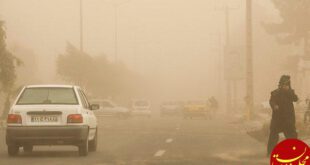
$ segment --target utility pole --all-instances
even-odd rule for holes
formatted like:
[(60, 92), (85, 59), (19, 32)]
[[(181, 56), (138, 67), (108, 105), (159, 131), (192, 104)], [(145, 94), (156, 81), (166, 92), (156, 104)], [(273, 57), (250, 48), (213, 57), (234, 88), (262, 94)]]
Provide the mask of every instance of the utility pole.
[(223, 88), (222, 88), (223, 86), (222, 81), (224, 77), (223, 76), (223, 49), (222, 36), (220, 30), (218, 33), (218, 52), (219, 50), (218, 55), (218, 75), (217, 79), (218, 83), (217, 81), (218, 85), (217, 83), (218, 98), (222, 99), (223, 97)]
[(119, 57), (118, 56), (118, 18), (119, 20), (118, 15), (118, 10), (119, 12), (118, 8), (122, 5), (129, 2), (131, 0), (126, 0), (124, 1), (119, 1), (121, 2), (115, 1), (113, 1), (112, 4), (114, 8), (114, 15), (115, 19), (114, 26), (115, 30), (114, 31), (114, 61), (117, 62)]
[(225, 10), (225, 23), (226, 37), (226, 45), (227, 47), (230, 43), (230, 34), (229, 25), (230, 21), (229, 17), (230, 18), (229, 16), (230, 12), (230, 7), (229, 9), (228, 5), (226, 5)]
[(80, 0), (80, 51), (83, 52), (84, 51), (83, 48), (83, 0)]
[(252, 0), (246, 0), (246, 97), (247, 113), (248, 119), (250, 119), (252, 115), (253, 111), (254, 102), (254, 98), (253, 79), (253, 57), (252, 50), (253, 52), (252, 43)]
[(115, 56), (114, 58), (116, 59), (114, 59), (116, 63), (118, 60), (118, 4), (115, 4), (114, 7), (115, 25), (114, 41), (115, 42), (114, 45), (115, 43), (114, 50)]
[[(226, 61), (227, 61), (228, 57), (228, 51), (231, 46), (230, 39), (230, 12), (231, 10), (235, 10), (238, 8), (232, 8), (227, 5), (229, 4), (227, 4), (220, 10), (224, 11), (225, 15), (224, 20), (225, 18), (225, 37), (224, 54), (224, 61)], [(224, 72), (227, 72), (224, 74), (226, 85), (226, 111), (229, 112), (232, 108), (232, 90), (233, 80), (230, 79), (228, 74), (228, 70), (224, 68)], [(227, 63), (224, 62), (224, 66), (226, 67)], [(236, 96), (235, 93), (234, 96)], [(236, 91), (235, 89), (234, 92)], [(236, 100), (235, 98), (234, 100)]]
[[(230, 10), (228, 6), (229, 5), (226, 5), (225, 10), (225, 28), (226, 34), (225, 41), (226, 39), (225, 48), (225, 57), (226, 59), (228, 55), (228, 51), (230, 46), (230, 39), (229, 22), (230, 24), (229, 18)], [(232, 110), (231, 109), (232, 105), (232, 101), (231, 84), (232, 86), (231, 80), (227, 78), (226, 81), (226, 111)]]

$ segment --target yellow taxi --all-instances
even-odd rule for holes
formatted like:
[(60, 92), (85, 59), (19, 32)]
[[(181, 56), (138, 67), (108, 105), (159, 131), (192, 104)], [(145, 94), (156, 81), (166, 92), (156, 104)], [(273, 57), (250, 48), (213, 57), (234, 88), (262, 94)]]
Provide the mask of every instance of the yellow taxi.
[(209, 110), (210, 110), (209, 106), (209, 102), (204, 100), (190, 100), (192, 101), (187, 101), (184, 106), (183, 111), (183, 115), (185, 119), (190, 118), (192, 119), (194, 117), (203, 117), (208, 119), (210, 118), (210, 114)]

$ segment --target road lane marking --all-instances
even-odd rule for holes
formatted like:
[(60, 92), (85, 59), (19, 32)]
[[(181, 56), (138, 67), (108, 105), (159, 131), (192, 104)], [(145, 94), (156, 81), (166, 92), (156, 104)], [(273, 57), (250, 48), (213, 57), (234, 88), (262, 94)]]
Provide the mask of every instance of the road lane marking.
[(166, 143), (170, 143), (174, 140), (171, 138), (170, 138), (166, 140)]
[(154, 155), (154, 157), (160, 157), (164, 155), (166, 151), (164, 150), (158, 150)]

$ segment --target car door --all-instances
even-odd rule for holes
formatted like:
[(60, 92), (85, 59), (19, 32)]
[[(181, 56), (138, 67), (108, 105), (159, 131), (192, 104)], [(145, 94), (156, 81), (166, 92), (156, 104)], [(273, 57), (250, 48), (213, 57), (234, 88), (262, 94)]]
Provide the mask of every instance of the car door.
[(85, 94), (84, 93), (81, 89), (78, 89), (78, 93), (81, 99), (83, 106), (83, 111), (84, 111), (87, 118), (88, 118), (88, 122), (90, 129), (93, 129), (97, 127), (97, 121), (95, 116), (93, 112), (90, 108), (90, 105)]

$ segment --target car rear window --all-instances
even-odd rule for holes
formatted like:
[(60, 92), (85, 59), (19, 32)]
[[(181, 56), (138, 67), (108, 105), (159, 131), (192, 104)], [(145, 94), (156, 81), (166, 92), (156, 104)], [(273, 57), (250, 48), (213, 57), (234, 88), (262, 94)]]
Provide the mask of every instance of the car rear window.
[(73, 88), (69, 88), (53, 87), (55, 88), (50, 87), (50, 88), (45, 87), (42, 87), (38, 88), (26, 88), (21, 95), (17, 102), (17, 105), (22, 105), (41, 104), (60, 104), (77, 105), (78, 101), (75, 93)]

